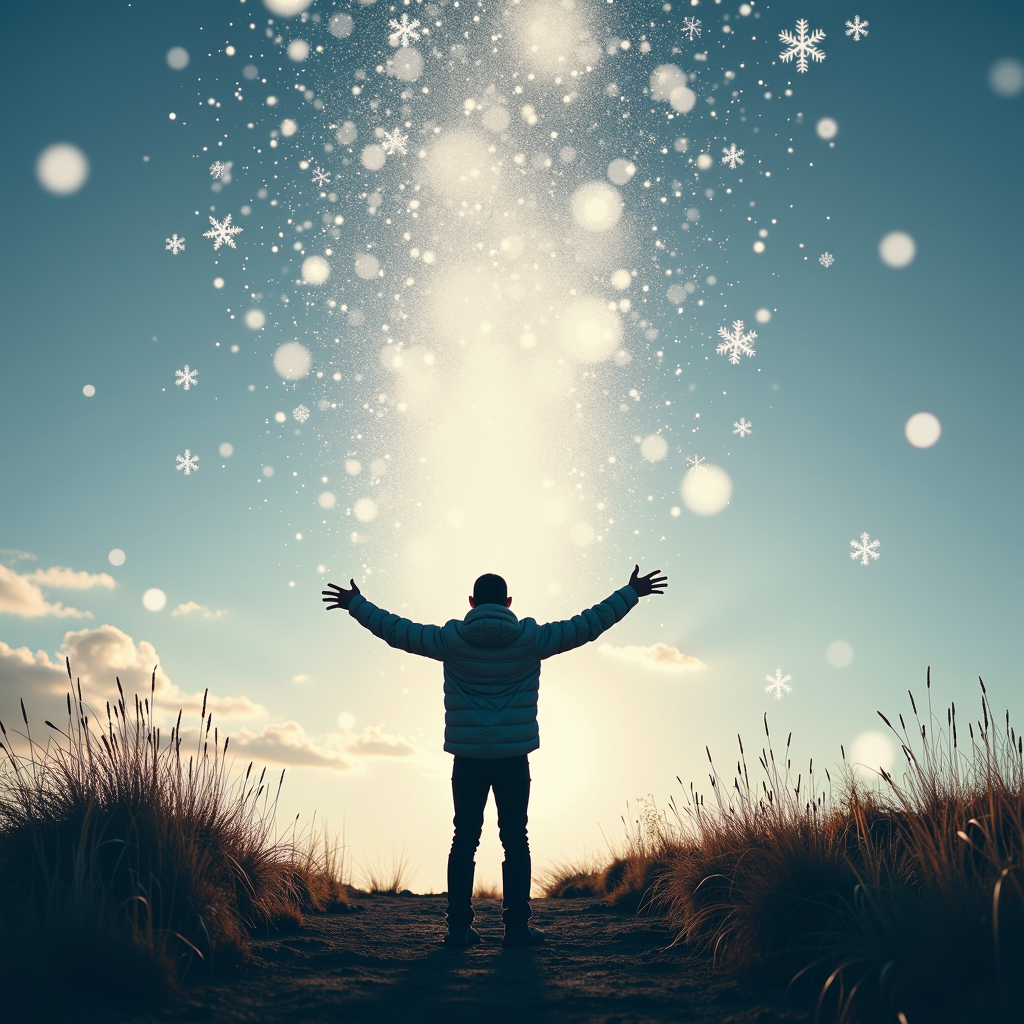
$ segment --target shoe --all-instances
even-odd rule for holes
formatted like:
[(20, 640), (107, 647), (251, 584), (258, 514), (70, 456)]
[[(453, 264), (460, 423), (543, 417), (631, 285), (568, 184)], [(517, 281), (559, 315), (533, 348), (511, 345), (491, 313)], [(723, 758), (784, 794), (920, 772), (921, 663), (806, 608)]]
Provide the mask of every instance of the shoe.
[(506, 947), (518, 947), (535, 946), (544, 943), (545, 937), (543, 932), (535, 928), (525, 925), (506, 927), (501, 946)]
[(463, 928), (458, 927), (452, 928), (451, 926), (443, 940), (444, 945), (452, 947), (466, 947), (478, 944), (482, 941), (480, 934), (471, 926), (467, 926)]

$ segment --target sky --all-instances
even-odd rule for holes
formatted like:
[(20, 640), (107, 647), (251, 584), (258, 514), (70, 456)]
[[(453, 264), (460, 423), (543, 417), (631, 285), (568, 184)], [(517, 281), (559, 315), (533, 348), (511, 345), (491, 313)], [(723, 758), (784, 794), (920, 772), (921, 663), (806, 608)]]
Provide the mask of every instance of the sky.
[[(451, 823), (440, 665), (391, 650), (319, 599), (324, 583), (356, 580), (369, 600), (423, 622), (462, 617), (476, 575), (501, 572), (520, 617), (567, 618), (625, 584), (634, 564), (668, 573), (668, 594), (645, 600), (595, 645), (544, 663), (530, 828), (535, 866), (608, 850), (639, 797), (667, 803), (707, 777), (706, 745), (727, 775), (741, 734), (749, 747), (792, 732), (794, 764), (891, 763), (877, 711), (906, 713), (931, 667), (933, 704), (976, 709), (981, 675), (997, 709), (1024, 710), (1019, 674), (1022, 596), (1019, 284), (1024, 205), (1024, 11), (993, 0), (973, 6), (968, 26), (952, 4), (527, 2), (515, 4), (185, 0), (61, 6), (53, 19), (28, 3), (9, 9), (0, 72), (6, 89), (2, 332), (5, 372), (0, 378), (0, 716), (11, 726), (21, 697), (39, 725), (63, 706), (65, 655), (96, 707), (120, 680), (141, 690), (158, 664), (158, 712), (198, 717), (205, 689), (240, 758), (287, 768), (281, 819), (320, 820), (344, 836), (354, 867), (407, 855), (416, 891), (442, 890)], [(477, 877), (500, 878), (493, 805), (489, 810)], [(801, 18), (811, 50), (799, 69)]]

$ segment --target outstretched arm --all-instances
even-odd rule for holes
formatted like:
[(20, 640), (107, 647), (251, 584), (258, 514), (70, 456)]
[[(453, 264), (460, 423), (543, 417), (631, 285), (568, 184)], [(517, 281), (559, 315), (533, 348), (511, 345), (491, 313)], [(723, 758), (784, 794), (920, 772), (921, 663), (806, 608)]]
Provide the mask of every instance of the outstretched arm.
[(619, 621), (637, 604), (639, 597), (662, 593), (667, 585), (667, 577), (657, 575), (660, 569), (643, 576), (639, 576), (639, 567), (636, 566), (628, 584), (618, 590), (603, 601), (568, 620), (549, 623), (538, 627), (538, 648), (542, 659), (574, 649), (594, 640), (610, 627)]
[(445, 656), (443, 630), (437, 626), (420, 624), (393, 614), (376, 606), (364, 598), (354, 580), (350, 580), (351, 589), (346, 589), (333, 584), (328, 584), (329, 589), (322, 592), (326, 610), (347, 609), (352, 617), (371, 632), (393, 647), (410, 653), (443, 661)]

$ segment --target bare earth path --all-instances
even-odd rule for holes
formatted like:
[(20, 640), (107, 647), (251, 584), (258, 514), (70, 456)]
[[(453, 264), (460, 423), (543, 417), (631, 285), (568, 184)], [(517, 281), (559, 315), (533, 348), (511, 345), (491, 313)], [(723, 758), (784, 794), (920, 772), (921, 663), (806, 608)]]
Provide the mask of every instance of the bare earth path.
[(466, 1022), (477, 1024), (546, 1024), (550, 1022), (640, 1022), (770, 1024), (810, 1020), (808, 1015), (784, 1004), (780, 993), (759, 997), (703, 960), (668, 947), (673, 935), (662, 921), (614, 913), (595, 901), (534, 900), (534, 922), (549, 936), (547, 945), (528, 949), (502, 949), (499, 900), (477, 900), (477, 924), (485, 943), (468, 950), (451, 950), (441, 945), (445, 899), (440, 896), (379, 896), (358, 899), (362, 912), (310, 918), (300, 932), (255, 941), (250, 962), (209, 981), (197, 977), (167, 1011), (142, 1015), (105, 1013), (95, 1021), (152, 1024), (159, 1022), (256, 1022), (276, 1024)]

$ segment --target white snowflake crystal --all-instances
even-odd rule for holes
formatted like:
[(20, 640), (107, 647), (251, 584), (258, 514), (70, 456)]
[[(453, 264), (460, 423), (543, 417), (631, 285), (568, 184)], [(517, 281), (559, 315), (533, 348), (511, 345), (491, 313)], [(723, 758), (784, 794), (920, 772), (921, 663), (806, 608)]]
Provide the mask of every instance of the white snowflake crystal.
[(865, 21), (861, 21), (860, 16), (856, 14), (852, 22), (848, 20), (845, 22), (846, 26), (846, 30), (845, 34), (852, 37), (854, 41), (859, 41), (862, 37), (869, 34), (868, 29), (869, 22)]
[(175, 370), (176, 378), (175, 385), (182, 386), (185, 391), (189, 391), (190, 387), (197, 386), (197, 381), (198, 371), (190, 368), (186, 362), (183, 370)]
[(722, 151), (724, 155), (722, 158), (722, 164), (728, 164), (731, 169), (735, 170), (737, 165), (741, 165), (745, 162), (741, 158), (745, 151), (736, 147), (734, 142), (727, 148), (723, 147)]
[(819, 263), (825, 268), (829, 267), (834, 263), (834, 259), (833, 255), (826, 251), (821, 254), (819, 258)]
[(804, 74), (808, 69), (808, 57), (815, 62), (822, 62), (825, 58), (825, 53), (817, 48), (816, 44), (825, 38), (825, 32), (821, 30), (815, 30), (808, 34), (808, 23), (806, 19), (800, 19), (796, 22), (797, 36), (787, 30), (780, 31), (779, 39), (786, 44), (788, 48), (780, 54), (780, 59), (787, 63), (796, 58), (797, 71)]
[(415, 30), (421, 25), (418, 20), (414, 19), (410, 22), (407, 14), (403, 13), (400, 21), (392, 18), (389, 22), (389, 26), (392, 30), (389, 36), (389, 41), (392, 47), (408, 47), (411, 43), (420, 39), (420, 33)]
[(869, 533), (865, 532), (860, 535), (860, 540), (850, 540), (850, 546), (855, 549), (850, 554), (851, 559), (855, 560), (859, 559), (862, 566), (868, 566), (871, 560), (876, 560), (880, 558), (880, 552), (877, 550), (880, 546), (880, 540), (871, 541)]
[(310, 410), (302, 404), (301, 404), (292, 411), (293, 418), (301, 424), (306, 422), (310, 415)]
[(213, 163), (210, 167), (210, 174), (215, 179), (220, 179), (228, 168), (228, 165), (218, 160)]
[(316, 165), (312, 173), (312, 181), (321, 189), (331, 182), (331, 175), (318, 165)]
[(733, 424), (734, 428), (733, 433), (739, 435), (741, 438), (751, 433), (752, 433), (752, 423), (741, 416), (741, 419)]
[(212, 228), (203, 234), (203, 237), (212, 238), (215, 251), (225, 244), (232, 248), (237, 248), (233, 236), (242, 232), (242, 228), (231, 223), (232, 214), (228, 213), (222, 222), (211, 216), (208, 218)]
[(723, 340), (717, 347), (718, 354), (728, 354), (729, 361), (735, 365), (740, 363), (742, 354), (751, 357), (755, 355), (755, 351), (750, 343), (758, 337), (756, 331), (744, 332), (744, 320), (733, 321), (732, 332), (723, 327), (719, 328), (718, 334)]
[(401, 155), (407, 155), (408, 136), (402, 133), (400, 129), (397, 128), (390, 132), (385, 130), (381, 136), (382, 142), (382, 147), (388, 155), (393, 155), (397, 153)]
[(704, 465), (706, 458), (699, 456), (687, 457), (686, 463), (688, 468), (686, 472), (693, 472), (699, 469), (701, 472), (707, 472), (706, 466)]
[(171, 251), (172, 255), (176, 255), (185, 249), (185, 239), (174, 234), (170, 237), (165, 239), (165, 249)]
[(777, 668), (775, 676), (766, 675), (765, 679), (769, 685), (765, 687), (766, 692), (774, 692), (777, 700), (781, 700), (783, 695), (783, 690), (787, 693), (792, 692), (792, 687), (786, 684), (793, 678), (788, 674), (782, 675), (781, 669)]
[(186, 449), (183, 455), (176, 456), (176, 469), (180, 471), (184, 471), (184, 475), (188, 476), (198, 471), (198, 466), (199, 456), (191, 453), (189, 449)]
[(691, 41), (701, 36), (701, 20), (693, 17), (684, 17), (682, 25), (682, 32)]

